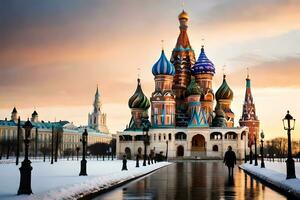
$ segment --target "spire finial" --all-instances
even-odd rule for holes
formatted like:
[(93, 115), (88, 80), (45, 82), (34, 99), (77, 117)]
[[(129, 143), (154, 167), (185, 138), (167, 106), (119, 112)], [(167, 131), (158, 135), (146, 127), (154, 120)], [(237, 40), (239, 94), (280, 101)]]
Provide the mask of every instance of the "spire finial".
[(161, 40), (161, 46), (163, 52), (164, 50), (164, 40)]
[(249, 68), (247, 66), (247, 79), (249, 79)]
[(222, 67), (223, 75), (223, 79), (227, 78), (226, 77), (226, 75), (225, 71), (226, 65), (223, 65)]
[(184, 9), (185, 4), (184, 0), (181, 0), (181, 5), (183, 11)]
[(204, 48), (205, 40), (203, 37), (202, 40), (201, 38), (202, 43), (201, 47)]
[(141, 68), (138, 67), (137, 70), (137, 76), (139, 80), (140, 78), (140, 74)]

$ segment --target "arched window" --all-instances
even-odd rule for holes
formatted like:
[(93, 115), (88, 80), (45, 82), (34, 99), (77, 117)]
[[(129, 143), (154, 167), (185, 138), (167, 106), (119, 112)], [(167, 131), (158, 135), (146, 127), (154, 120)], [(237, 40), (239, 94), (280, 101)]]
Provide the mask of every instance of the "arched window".
[(244, 130), (241, 135), (241, 139), (242, 141), (245, 135), (246, 137), (246, 132)]
[(220, 132), (212, 132), (210, 135), (210, 139), (213, 140), (221, 140), (222, 138), (222, 133)]
[(154, 137), (154, 142), (156, 139), (156, 135), (155, 133), (153, 139)]
[(172, 139), (172, 134), (170, 133), (169, 132), (168, 137), (169, 141), (173, 140)]
[(175, 134), (175, 140), (186, 140), (187, 136), (184, 132), (179, 132)]
[(218, 145), (213, 145), (212, 151), (213, 150), (215, 152), (219, 151), (218, 150)]
[(164, 139), (165, 141), (166, 139), (166, 134), (163, 135)]
[(225, 139), (236, 140), (237, 138), (237, 134), (234, 132), (227, 132), (225, 135)]
[(161, 140), (161, 134), (159, 134), (159, 138), (158, 138), (160, 142)]

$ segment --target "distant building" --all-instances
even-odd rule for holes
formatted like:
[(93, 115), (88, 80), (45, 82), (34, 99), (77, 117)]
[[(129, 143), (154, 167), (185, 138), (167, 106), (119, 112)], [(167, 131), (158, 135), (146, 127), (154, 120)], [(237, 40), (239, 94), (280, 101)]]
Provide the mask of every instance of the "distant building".
[(104, 113), (102, 113), (102, 107), (101, 109), (102, 104), (100, 98), (99, 90), (98, 89), (98, 85), (97, 88), (93, 105), (93, 112), (88, 114), (88, 127), (97, 131), (104, 133), (109, 133), (109, 131), (106, 124), (106, 114)]
[[(152, 68), (152, 73), (154, 76), (155, 87), (149, 101), (145, 94), (143, 93), (140, 79), (137, 80), (137, 87), (134, 94), (130, 98), (128, 102), (132, 117), (128, 125), (125, 130), (117, 133), (117, 152), (119, 156), (125, 154), (130, 158), (139, 153), (143, 153), (145, 133), (143, 131), (143, 122), (148, 116), (148, 110), (150, 107), (151, 113), (149, 118), (151, 122), (151, 127), (149, 131), (150, 140), (150, 144), (147, 150), (149, 154), (151, 150), (158, 153), (168, 154), (169, 157), (212, 158), (222, 158), (229, 145), (232, 147), (239, 159), (244, 158), (244, 154), (246, 147), (248, 131), (248, 127), (234, 127), (234, 120), (235, 115), (231, 109), (231, 103), (233, 99), (233, 92), (229, 86), (224, 75), (222, 84), (214, 94), (212, 87), (212, 82), (215, 71), (215, 65), (207, 58), (203, 45), (198, 60), (196, 60), (194, 51), (191, 46), (187, 33), (189, 15), (183, 10), (178, 17), (180, 33), (169, 62), (163, 49), (159, 58)], [(216, 107), (213, 106), (216, 99)]]
[[(30, 155), (41, 155), (42, 151), (51, 151), (52, 129), (54, 129), (55, 134), (55, 138), (58, 131), (59, 139), (59, 151), (61, 155), (65, 151), (75, 151), (76, 147), (80, 147), (81, 145), (80, 139), (84, 130), (87, 129), (88, 133), (88, 145), (101, 142), (102, 143), (110, 143), (114, 136), (110, 134), (106, 125), (106, 114), (101, 114), (101, 101), (100, 103), (98, 88), (97, 89), (94, 104), (94, 112), (89, 115), (89, 125), (80, 127), (76, 126), (72, 123), (68, 121), (51, 122), (47, 122), (40, 120), (37, 112), (35, 111), (33, 112), (30, 120), (33, 125), (33, 130), (32, 128), (31, 134)], [(18, 113), (16, 108), (13, 108), (11, 115), (11, 119), (0, 120), (0, 153), (5, 154), (9, 145), (12, 156), (15, 151), (17, 136)], [(22, 128), (22, 133), (20, 136), (22, 143), (24, 136), (24, 131)], [(21, 121), (21, 127), (25, 122), (26, 121)]]

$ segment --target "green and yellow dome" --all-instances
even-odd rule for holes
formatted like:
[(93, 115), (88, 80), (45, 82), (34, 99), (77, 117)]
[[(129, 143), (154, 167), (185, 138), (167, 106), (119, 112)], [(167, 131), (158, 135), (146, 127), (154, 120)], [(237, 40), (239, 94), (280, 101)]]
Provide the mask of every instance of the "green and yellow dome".
[(144, 94), (141, 87), (140, 79), (137, 79), (137, 83), (138, 82), (136, 90), (132, 97), (129, 98), (128, 104), (129, 108), (134, 109), (142, 109), (146, 110), (150, 107), (150, 103), (148, 99)]
[(226, 75), (224, 75), (223, 78), (223, 82), (222, 84), (217, 91), (215, 95), (216, 97), (217, 102), (219, 100), (232, 100), (233, 98), (233, 92), (228, 85), (226, 81)]

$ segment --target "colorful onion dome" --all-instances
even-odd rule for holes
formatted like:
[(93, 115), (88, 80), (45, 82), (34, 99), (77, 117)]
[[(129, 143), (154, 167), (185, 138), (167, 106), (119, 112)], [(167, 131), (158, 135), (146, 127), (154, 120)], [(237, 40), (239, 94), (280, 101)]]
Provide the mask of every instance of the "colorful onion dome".
[(159, 75), (175, 75), (175, 69), (172, 63), (167, 59), (165, 55), (164, 50), (162, 50), (161, 55), (158, 61), (153, 65), (152, 69), (152, 73), (154, 76)]
[(223, 78), (223, 82), (222, 84), (217, 91), (215, 96), (217, 101), (222, 99), (227, 100), (232, 100), (233, 98), (233, 92), (228, 85), (226, 81), (226, 75), (224, 75)]
[(215, 73), (215, 69), (214, 65), (207, 57), (204, 51), (204, 46), (202, 46), (200, 55), (199, 55), (198, 59), (194, 65), (193, 64), (192, 70), (192, 74), (197, 75), (195, 74), (208, 73), (213, 74)]
[(188, 14), (183, 10), (179, 15), (178, 18), (179, 20), (184, 19), (188, 20), (189, 18)]
[(201, 95), (202, 91), (201, 93), (201, 88), (199, 86), (196, 82), (194, 76), (192, 76), (190, 83), (187, 88), (187, 91), (188, 95)]
[(150, 107), (150, 103), (146, 96), (144, 94), (141, 87), (140, 79), (137, 79), (138, 84), (135, 92), (132, 97), (131, 96), (128, 102), (129, 108), (133, 109), (135, 108), (139, 109), (143, 109), (145, 110), (149, 108)]

